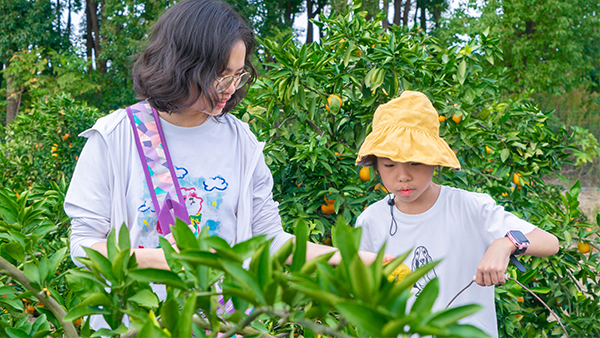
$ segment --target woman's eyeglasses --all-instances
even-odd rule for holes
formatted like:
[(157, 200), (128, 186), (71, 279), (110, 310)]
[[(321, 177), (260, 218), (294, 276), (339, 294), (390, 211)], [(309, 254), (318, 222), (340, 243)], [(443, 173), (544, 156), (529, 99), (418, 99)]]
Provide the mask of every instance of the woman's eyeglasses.
[(221, 77), (217, 79), (216, 89), (218, 93), (225, 91), (233, 83), (236, 90), (240, 88), (247, 83), (251, 76), (250, 72), (244, 71), (245, 72), (235, 75), (228, 75)]

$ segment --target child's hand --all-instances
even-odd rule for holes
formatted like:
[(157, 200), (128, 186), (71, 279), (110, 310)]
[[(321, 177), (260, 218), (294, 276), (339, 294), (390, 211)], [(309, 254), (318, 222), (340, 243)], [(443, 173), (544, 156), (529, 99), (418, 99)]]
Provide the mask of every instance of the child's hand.
[[(365, 251), (359, 251), (358, 254), (362, 261), (367, 265), (371, 265), (377, 258), (377, 254)], [(393, 260), (395, 257), (392, 255), (388, 254), (384, 254), (383, 261), (382, 263), (386, 263)]]
[(477, 270), (476, 278), (475, 280), (478, 285), (483, 286), (501, 285), (505, 283), (505, 273), (509, 262), (509, 258), (516, 248), (512, 242), (507, 238), (501, 238), (494, 241), (489, 247), (479, 264)]

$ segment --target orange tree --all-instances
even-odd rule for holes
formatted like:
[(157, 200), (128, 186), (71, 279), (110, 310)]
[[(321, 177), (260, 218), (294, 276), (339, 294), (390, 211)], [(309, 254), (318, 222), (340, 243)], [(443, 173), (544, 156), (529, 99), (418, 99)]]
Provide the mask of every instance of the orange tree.
[[(357, 151), (369, 130), (374, 111), (378, 105), (398, 96), (402, 90), (419, 90), (428, 95), (441, 116), (441, 134), (456, 152), (464, 170), (458, 171), (440, 169), (434, 179), (438, 183), (490, 194), (507, 209), (558, 236), (562, 244), (561, 253), (549, 258), (532, 259), (524, 263), (532, 270), (526, 274), (511, 273), (546, 299), (563, 318), (570, 330), (594, 336), (600, 334), (598, 304), (597, 251), (585, 256), (574, 249), (570, 242), (576, 237), (582, 241), (592, 242), (590, 234), (573, 225), (584, 220), (576, 205), (577, 187), (563, 197), (564, 205), (556, 204), (561, 198), (559, 189), (544, 182), (543, 178), (554, 176), (572, 153), (578, 151), (572, 132), (563, 127), (550, 128), (552, 113), (542, 111), (526, 97), (513, 101), (499, 100), (500, 82), (506, 81), (503, 69), (492, 66), (503, 57), (496, 40), (483, 31), (476, 40), (450, 49), (443, 49), (435, 38), (397, 26), (383, 31), (377, 20), (369, 21), (356, 5), (353, 11), (330, 17), (321, 16), (317, 23), (324, 34), (320, 42), (296, 46), (291, 38), (285, 41), (261, 40), (268, 72), (253, 88), (240, 115), (267, 145), (265, 153), (275, 180), (274, 196), (281, 204), (281, 212), (286, 229), (294, 233), (294, 222), (301, 218), (308, 222), (311, 240), (329, 243), (335, 216), (340, 215), (351, 224), (365, 207), (385, 195), (376, 178), (363, 182), (354, 163)], [(517, 286), (508, 283), (504, 288), (497, 288), (500, 336), (520, 336), (543, 331), (549, 336), (561, 336), (560, 328), (548, 318), (550, 314)], [(516, 303), (517, 296), (525, 296), (525, 303)], [(533, 314), (517, 318), (513, 314)]]

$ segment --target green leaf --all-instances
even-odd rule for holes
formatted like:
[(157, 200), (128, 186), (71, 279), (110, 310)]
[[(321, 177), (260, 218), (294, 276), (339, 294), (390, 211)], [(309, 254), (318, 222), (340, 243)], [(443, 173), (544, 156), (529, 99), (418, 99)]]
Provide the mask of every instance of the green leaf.
[(505, 148), (501, 150), (501, 160), (502, 162), (506, 162), (506, 161), (510, 155), (510, 153), (509, 149)]
[(121, 250), (128, 249), (132, 248), (131, 247), (129, 230), (125, 223), (123, 223), (120, 228), (119, 231), (118, 245)]
[(54, 273), (58, 268), (60, 264), (65, 258), (68, 247), (64, 247), (58, 250), (52, 255), (50, 257), (48, 264), (48, 268), (50, 277), (54, 278)]
[(160, 309), (161, 321), (164, 327), (168, 329), (170, 332), (174, 333), (176, 329), (179, 318), (179, 307), (176, 300), (174, 298), (170, 298), (164, 302)]
[(462, 85), (464, 82), (466, 78), (466, 71), (467, 65), (465, 60), (463, 59), (459, 65), (457, 74), (459, 83)]
[(113, 260), (119, 250), (116, 241), (116, 237), (115, 230), (113, 227), (109, 233), (106, 244), (107, 246), (107, 253), (109, 260)]
[(237, 253), (244, 260), (252, 256), (252, 254), (262, 243), (266, 241), (266, 235), (261, 235), (250, 238), (252, 239), (244, 241), (240, 243), (236, 244), (232, 247), (233, 251)]
[(453, 337), (478, 338), (491, 338), (491, 336), (486, 333), (482, 330), (474, 326), (470, 325), (462, 325), (458, 324), (449, 327), (450, 333)]
[(147, 289), (144, 289), (137, 293), (132, 297), (128, 299), (130, 302), (134, 302), (140, 305), (145, 307), (154, 308), (158, 307), (159, 303), (159, 301), (156, 295), (151, 291)]
[(219, 262), (219, 255), (210, 252), (197, 250), (187, 250), (180, 253), (171, 254), (173, 258), (181, 260), (183, 262), (191, 263), (203, 265), (213, 268), (222, 269), (221, 265)]
[(411, 308), (411, 313), (417, 313), (417, 314), (430, 312), (439, 293), (439, 279), (436, 277), (429, 281), (423, 289), (417, 298), (415, 302)]
[(199, 244), (194, 234), (187, 224), (183, 221), (179, 219), (176, 219), (176, 225), (171, 227), (172, 232), (175, 239), (178, 247), (181, 251), (186, 250), (196, 250), (200, 249)]
[(177, 325), (177, 331), (175, 336), (180, 337), (192, 337), (192, 318), (196, 308), (196, 298), (197, 298), (195, 294), (192, 294), (186, 297), (184, 301), (184, 305), (180, 316), (179, 317), (179, 321)]
[(133, 279), (137, 281), (149, 283), (163, 284), (184, 290), (188, 290), (187, 286), (182, 280), (179, 275), (171, 271), (164, 270), (160, 269), (150, 268), (145, 269), (138, 269), (129, 271), (129, 276)]
[(404, 327), (416, 318), (416, 314), (414, 313), (404, 317), (404, 318), (392, 320), (388, 322), (383, 326), (382, 331), (382, 336), (389, 337), (395, 337), (402, 333), (405, 333)]
[(91, 306), (94, 307), (102, 306), (106, 307), (110, 307), (113, 305), (111, 300), (106, 294), (102, 293), (93, 293), (85, 297), (78, 306), (83, 307)]
[(382, 336), (381, 330), (388, 320), (381, 313), (377, 312), (372, 309), (360, 304), (353, 302), (341, 302), (333, 305), (340, 313), (349, 322), (354, 324), (361, 329), (366, 331), (372, 335), (378, 337)]
[(107, 310), (98, 307), (86, 306), (78, 306), (73, 308), (67, 313), (63, 319), (65, 321), (73, 321), (77, 319), (82, 317), (87, 316), (98, 314), (107, 315), (112, 313)]
[(10, 327), (5, 329), (6, 334), (11, 338), (30, 338), (29, 334), (19, 329), (11, 328)]
[(295, 233), (296, 239), (295, 244), (295, 250), (292, 259), (291, 271), (300, 271), (302, 267), (306, 261), (306, 255), (308, 235), (308, 225), (304, 219), (298, 219), (295, 223)]
[(439, 327), (445, 327), (451, 324), (455, 323), (460, 319), (464, 318), (477, 312), (484, 308), (480, 305), (476, 304), (471, 304), (443, 310), (438, 312), (426, 322), (426, 324)]
[(159, 237), (159, 242), (160, 246), (163, 250), (167, 263), (171, 271), (178, 271), (182, 269), (182, 266), (180, 262), (175, 259), (174, 255), (177, 254), (177, 253), (173, 247), (166, 238), (162, 237)]
[(300, 284), (291, 282), (289, 286), (291, 289), (296, 290), (306, 295), (310, 298), (317, 302), (321, 303), (329, 307), (333, 307), (337, 303), (338, 303), (343, 299), (329, 292), (323, 291), (316, 285), (311, 284), (307, 283)]
[[(374, 289), (374, 284), (373, 277), (369, 269), (362, 261), (358, 255), (352, 259), (350, 266), (349, 274), (353, 292), (356, 296), (359, 299), (366, 303), (370, 303), (373, 299)], [(372, 264), (380, 264), (376, 262)]]
[(108, 280), (112, 283), (117, 283), (117, 282), (112, 272), (112, 264), (107, 258), (97, 251), (90, 248), (84, 247), (84, 249), (92, 264), (92, 267), (96, 269), (100, 273)]
[(292, 253), (293, 248), (294, 249), (294, 239), (290, 239), (282, 245), (273, 255), (273, 260), (279, 262), (279, 264), (283, 265), (288, 258)]
[(241, 266), (229, 261), (220, 260), (221, 264), (227, 273), (234, 279), (239, 282), (246, 291), (251, 293), (252, 297), (258, 300), (261, 304), (265, 304), (265, 299), (262, 290), (253, 276), (246, 270), (241, 267)]

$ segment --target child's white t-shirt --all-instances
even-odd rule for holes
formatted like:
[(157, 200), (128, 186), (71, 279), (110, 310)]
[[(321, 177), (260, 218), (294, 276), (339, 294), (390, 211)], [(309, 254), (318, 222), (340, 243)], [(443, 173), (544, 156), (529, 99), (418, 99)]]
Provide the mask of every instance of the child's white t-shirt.
[[(449, 187), (442, 186), (439, 197), (433, 206), (424, 213), (416, 215), (403, 214), (397, 208), (388, 206), (389, 196), (368, 207), (358, 218), (356, 226), (363, 228), (360, 249), (377, 253), (387, 240), (386, 253), (397, 256), (407, 251), (412, 250), (405, 262), (413, 270), (431, 261), (442, 260), (435, 268), (414, 285), (413, 293), (418, 294), (429, 280), (437, 276), (440, 283), (440, 293), (432, 311), (443, 310), (451, 299), (471, 281), (476, 273), (478, 265), (490, 244), (496, 239), (504, 237), (508, 230), (519, 230), (525, 234), (535, 229), (533, 225), (504, 210), (487, 194), (475, 193)], [(473, 284), (452, 303), (451, 307), (476, 303), (482, 305), (484, 309), (460, 321), (463, 324), (470, 324), (478, 327), (494, 337), (498, 336), (494, 298), (494, 288)], [(394, 236), (390, 236), (391, 207), (399, 229)]]

